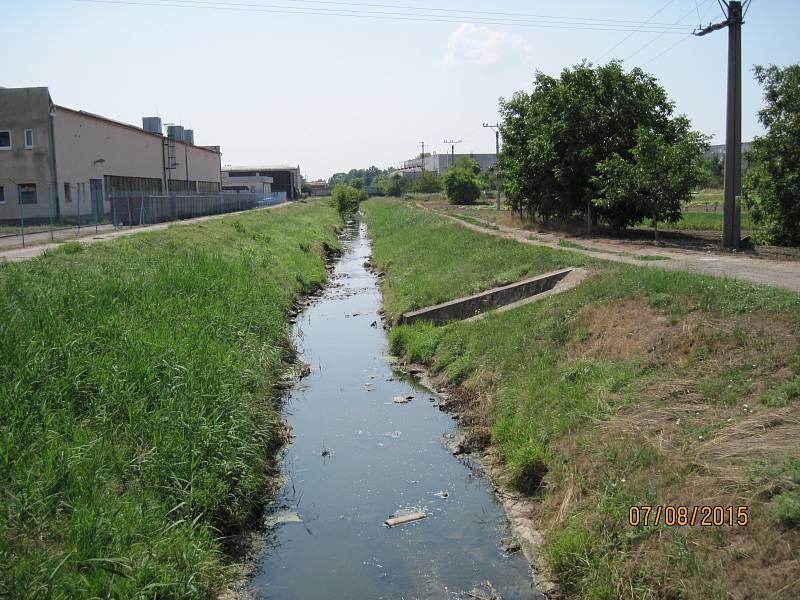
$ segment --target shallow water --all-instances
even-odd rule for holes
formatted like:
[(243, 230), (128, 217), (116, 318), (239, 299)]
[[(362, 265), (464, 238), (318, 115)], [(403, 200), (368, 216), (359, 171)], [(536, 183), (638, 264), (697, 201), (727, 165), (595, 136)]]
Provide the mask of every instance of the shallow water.
[[(533, 587), (529, 567), (520, 552), (506, 557), (499, 548), (500, 538), (507, 534), (508, 525), (487, 481), (479, 475), (468, 459), (455, 458), (446, 447), (444, 435), (455, 431), (455, 423), (430, 402), (431, 393), (403, 374), (393, 371), (387, 357), (387, 339), (378, 314), (381, 300), (375, 277), (362, 266), (371, 251), (364, 224), (352, 231), (324, 296), (298, 317), (295, 335), (303, 360), (312, 366), (312, 373), (296, 385), (289, 395), (285, 414), (296, 436), (285, 452), (283, 465), (288, 481), (264, 519), (269, 522), (296, 511), (301, 521), (281, 522), (266, 531), (267, 544), (258, 561), (258, 570), (248, 586), (258, 598), (348, 600), (360, 598), (462, 598), (489, 582), (504, 600), (542, 597)], [(390, 529), (382, 523), (400, 509), (423, 509), (429, 516), (421, 521)], [(408, 404), (395, 404), (392, 397), (414, 395)]]

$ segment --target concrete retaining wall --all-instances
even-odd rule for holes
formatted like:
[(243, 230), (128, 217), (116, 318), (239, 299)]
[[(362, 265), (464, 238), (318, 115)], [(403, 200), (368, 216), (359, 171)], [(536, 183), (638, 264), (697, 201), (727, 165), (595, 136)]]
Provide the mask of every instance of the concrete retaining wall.
[(541, 275), (501, 287), (497, 287), (481, 293), (409, 312), (403, 314), (400, 320), (401, 324), (408, 324), (423, 320), (430, 321), (438, 325), (448, 321), (465, 319), (550, 290), (574, 269), (567, 268), (561, 270)]

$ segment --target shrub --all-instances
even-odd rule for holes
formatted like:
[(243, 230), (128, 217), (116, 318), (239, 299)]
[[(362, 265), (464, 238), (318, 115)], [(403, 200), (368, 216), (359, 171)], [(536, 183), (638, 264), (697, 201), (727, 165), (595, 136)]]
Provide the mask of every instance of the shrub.
[(481, 192), (480, 181), (474, 171), (464, 166), (457, 165), (446, 172), (442, 179), (442, 184), (449, 201), (454, 204), (474, 204), (480, 196)]

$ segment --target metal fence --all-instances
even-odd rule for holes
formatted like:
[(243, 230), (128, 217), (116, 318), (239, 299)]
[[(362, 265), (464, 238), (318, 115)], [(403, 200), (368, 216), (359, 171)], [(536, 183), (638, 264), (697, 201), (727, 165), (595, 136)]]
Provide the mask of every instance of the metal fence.
[(158, 194), (131, 191), (119, 192), (108, 192), (98, 198), (85, 197), (81, 194), (74, 195), (69, 203), (62, 200), (56, 211), (57, 197), (48, 190), (41, 189), (35, 202), (21, 202), (17, 199), (8, 199), (0, 212), (0, 250), (75, 238), (122, 228), (141, 226), (205, 216), (235, 212), (279, 204), (286, 201), (286, 194), (279, 192), (264, 194), (245, 192), (180, 193)]

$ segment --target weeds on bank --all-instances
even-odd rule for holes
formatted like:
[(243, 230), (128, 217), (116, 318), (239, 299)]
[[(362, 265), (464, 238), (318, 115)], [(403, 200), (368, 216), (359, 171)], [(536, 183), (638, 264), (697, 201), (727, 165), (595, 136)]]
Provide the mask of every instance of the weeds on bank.
[[(472, 418), (483, 418), (517, 488), (538, 498), (539, 521), (546, 532), (545, 554), (568, 595), (584, 598), (721, 598), (736, 593), (796, 598), (799, 583), (791, 579), (800, 550), (800, 492), (796, 444), (800, 428), (800, 296), (775, 289), (682, 272), (593, 261), (593, 275), (576, 289), (473, 322), (455, 322), (439, 328), (422, 323), (394, 328), (390, 335), (392, 352), (427, 365), (482, 401), (486, 408)], [(443, 288), (436, 301), (454, 298), (472, 283), (486, 288), (493, 283), (487, 273), (509, 267), (482, 245), (505, 243), (396, 204), (382, 203), (367, 206), (376, 264), (386, 272), (383, 285), (396, 314), (429, 302), (429, 281), (450, 280), (451, 272), (470, 279)], [(630, 527), (627, 520), (630, 505), (748, 505), (751, 519), (747, 527)], [(383, 242), (414, 235), (426, 252), (407, 253)], [(549, 249), (528, 247), (535, 256), (524, 258), (544, 272), (553, 264)], [(561, 266), (581, 263), (583, 256), (559, 251)], [(482, 252), (463, 251), (478, 246)]]
[(17, 598), (136, 597), (207, 597), (221, 584), (225, 571), (221, 537), (234, 532), (259, 506), (272, 452), (278, 442), (279, 417), (272, 387), (292, 353), (285, 316), (295, 296), (324, 282), (323, 245), (336, 246), (334, 210), (319, 205), (250, 213), (87, 246), (72, 241), (26, 263), (0, 265), (0, 490), (0, 596)]

